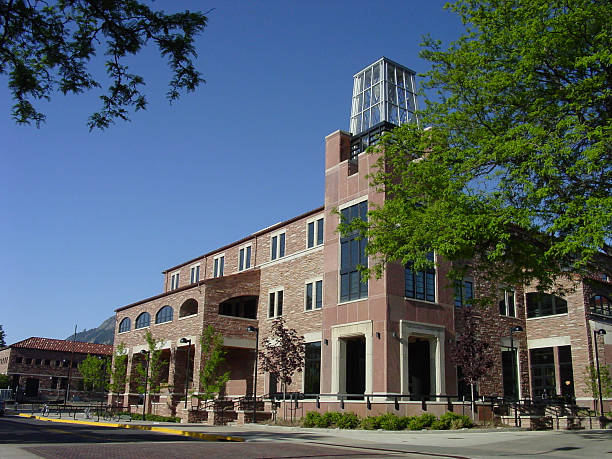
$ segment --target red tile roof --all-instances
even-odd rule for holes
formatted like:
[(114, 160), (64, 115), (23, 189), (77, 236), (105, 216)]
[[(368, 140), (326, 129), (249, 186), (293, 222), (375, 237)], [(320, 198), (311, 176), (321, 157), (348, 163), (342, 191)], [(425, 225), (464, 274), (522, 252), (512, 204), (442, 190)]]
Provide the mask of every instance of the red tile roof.
[(113, 345), (71, 341), (37, 337), (31, 337), (8, 346), (14, 348), (24, 348), (45, 350), (65, 352), (73, 352), (87, 354), (111, 355), (113, 351)]

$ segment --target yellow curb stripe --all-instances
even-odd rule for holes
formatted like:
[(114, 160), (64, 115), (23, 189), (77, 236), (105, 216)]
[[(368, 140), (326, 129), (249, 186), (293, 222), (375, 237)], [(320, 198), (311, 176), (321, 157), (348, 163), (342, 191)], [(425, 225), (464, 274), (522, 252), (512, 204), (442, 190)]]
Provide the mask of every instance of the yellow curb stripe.
[(211, 441), (221, 441), (242, 442), (246, 441), (242, 437), (228, 436), (216, 434), (210, 434), (193, 431), (180, 430), (171, 428), (145, 425), (112, 423), (104, 422), (84, 421), (69, 419), (56, 419), (22, 413), (18, 413), (19, 416), (29, 418), (45, 421), (60, 423), (85, 425), (118, 428), (154, 431), (169, 434), (198, 438), (202, 440)]

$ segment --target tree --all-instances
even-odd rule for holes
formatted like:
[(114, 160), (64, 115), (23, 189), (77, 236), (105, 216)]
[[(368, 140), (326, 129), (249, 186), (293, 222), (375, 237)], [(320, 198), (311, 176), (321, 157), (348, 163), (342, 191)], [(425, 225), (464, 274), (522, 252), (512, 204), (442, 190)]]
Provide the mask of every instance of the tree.
[[(595, 365), (591, 364), (585, 367), (584, 380), (595, 402), (599, 399), (599, 387), (597, 373), (597, 369)], [(604, 364), (600, 364), (599, 371), (600, 369), (600, 374), (602, 390), (602, 398), (608, 398), (612, 396), (612, 377), (610, 373), (609, 365)]]
[(201, 369), (199, 373), (199, 392), (197, 395), (199, 399), (206, 400), (211, 399), (223, 390), (230, 376), (230, 371), (220, 372), (221, 367), (225, 361), (226, 352), (223, 347), (223, 338), (221, 334), (216, 332), (212, 325), (208, 325), (200, 336), (201, 358)]
[(451, 359), (462, 371), (462, 378), (466, 383), (470, 385), (471, 395), (471, 403), (472, 419), (475, 419), (475, 403), (474, 390), (480, 379), (486, 375), (493, 364), (493, 353), (490, 344), (486, 340), (482, 339), (479, 329), (480, 322), (479, 317), (475, 311), (474, 306), (469, 305), (461, 308), (459, 315), (459, 321), (461, 325), (461, 333), (457, 336), (456, 343), (451, 352)]
[[(458, 0), (450, 6), (467, 25), (467, 32), (443, 51), (439, 42), (426, 38), (421, 56), (430, 61), (433, 68), (426, 74), (425, 87), (433, 89), (440, 99), (428, 101), (419, 118), (424, 129), (414, 124), (401, 126), (382, 138), (371, 151), (380, 156), (371, 180), (374, 188), (387, 194), (385, 204), (368, 212), (368, 222), (355, 221), (340, 228), (343, 233), (359, 228), (368, 241), (368, 252), (376, 261), (364, 272), (380, 274), (388, 261), (414, 262), (417, 270), (432, 266), (426, 255), (432, 250), (449, 261), (470, 261), (487, 280), (513, 285), (535, 281), (543, 289), (552, 289), (559, 278), (602, 271), (612, 276), (612, 247), (612, 143), (612, 7), (610, 2), (594, 0)], [(464, 264), (458, 263), (451, 275), (457, 279)]]
[(78, 364), (78, 369), (82, 376), (85, 390), (89, 387), (90, 390), (104, 390), (107, 386), (107, 379), (109, 362), (107, 358), (103, 358), (92, 356), (88, 354), (88, 356), (83, 361)]
[(0, 347), (2, 346), (6, 346), (5, 337), (6, 337), (5, 333), (3, 329), (3, 327), (0, 323)]
[(111, 379), (108, 388), (112, 393), (119, 394), (125, 392), (127, 377), (127, 370), (128, 356), (125, 350), (125, 345), (122, 341), (117, 347), (116, 345), (110, 373)]
[(0, 374), (0, 389), (5, 389), (9, 388), (10, 378), (7, 374)]
[(282, 385), (283, 391), (283, 399), (286, 399), (287, 386), (291, 383), (293, 375), (296, 371), (301, 372), (304, 366), (305, 354), (305, 345), (303, 337), (298, 336), (297, 332), (293, 329), (286, 328), (284, 317), (277, 317), (272, 323), (269, 335), (263, 341), (262, 346), (263, 350), (258, 354), (261, 361), (261, 370), (275, 375)]
[(172, 73), (167, 98), (171, 101), (178, 99), (180, 91), (193, 91), (203, 80), (191, 61), (196, 55), (194, 40), (206, 25), (207, 19), (204, 13), (187, 11), (171, 14), (153, 10), (143, 2), (135, 0), (122, 0), (118, 1), (64, 0), (55, 2), (14, 0), (0, 0), (0, 74), (8, 74), (9, 88), (15, 102), (12, 111), (13, 118), (20, 124), (40, 123), (45, 121), (45, 115), (34, 108), (33, 101), (49, 100), (54, 92), (79, 94), (102, 86), (89, 69), (90, 60), (101, 50), (105, 57), (104, 63), (110, 83), (105, 94), (101, 95), (102, 107), (88, 119), (89, 128), (105, 129), (118, 118), (128, 121), (128, 109), (139, 110), (146, 108), (147, 101), (141, 89), (144, 84), (143, 76), (130, 73), (125, 61), (137, 54), (149, 43), (155, 43), (162, 58), (167, 58)]
[(162, 350), (160, 346), (162, 340), (155, 339), (149, 329), (144, 335), (148, 348), (148, 352), (143, 355), (143, 359), (138, 362), (135, 367), (135, 371), (137, 376), (134, 382), (137, 384), (137, 393), (145, 393), (145, 387), (147, 392), (152, 394), (159, 393), (162, 385), (161, 378), (163, 372), (168, 363), (162, 359)]

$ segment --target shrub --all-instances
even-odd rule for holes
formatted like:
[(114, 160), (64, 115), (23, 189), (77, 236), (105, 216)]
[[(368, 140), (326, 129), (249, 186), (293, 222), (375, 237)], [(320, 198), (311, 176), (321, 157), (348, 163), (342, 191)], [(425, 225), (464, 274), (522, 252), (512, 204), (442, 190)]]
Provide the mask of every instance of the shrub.
[(441, 420), (434, 420), (436, 421), (432, 422), (430, 428), (433, 430), (445, 430), (449, 429), (449, 425), (445, 422)]
[(326, 412), (322, 417), (322, 425), (318, 425), (317, 427), (324, 427), (337, 426), (339, 421), (342, 417), (342, 413), (336, 412)]
[(447, 429), (451, 428), (453, 429), (468, 428), (474, 426), (471, 420), (468, 416), (464, 416), (456, 414), (451, 412), (448, 412), (440, 416), (440, 421), (445, 423)]
[(437, 416), (427, 413), (423, 413), (423, 414), (418, 417), (418, 418), (423, 425), (423, 427), (430, 427), (433, 422), (437, 420)]
[(423, 422), (420, 418), (421, 417), (416, 417), (409, 421), (407, 428), (410, 430), (421, 430), (426, 427), (425, 426)]
[[(149, 421), (160, 422), (171, 422), (180, 423), (180, 418), (171, 416), (163, 416), (152, 414), (146, 414), (145, 420)], [(142, 414), (133, 412), (131, 416), (133, 420), (142, 420)]]
[(381, 429), (388, 430), (402, 430), (402, 424), (399, 417), (392, 413), (387, 413), (379, 416), (379, 424)]
[(360, 419), (355, 413), (351, 412), (344, 412), (341, 416), (336, 423), (337, 427), (341, 429), (354, 429), (358, 427), (360, 423)]
[(414, 418), (413, 416), (403, 416), (405, 417), (400, 417), (400, 422), (401, 428), (402, 430), (407, 429), (409, 424)]
[(365, 430), (376, 430), (380, 428), (380, 426), (379, 417), (369, 416), (368, 417), (361, 419), (360, 428), (364, 429)]
[(309, 411), (311, 412), (307, 412), (306, 416), (304, 417), (302, 421), (302, 425), (309, 428), (316, 427), (320, 426), (323, 422), (322, 420), (322, 416), (319, 412), (313, 411)]

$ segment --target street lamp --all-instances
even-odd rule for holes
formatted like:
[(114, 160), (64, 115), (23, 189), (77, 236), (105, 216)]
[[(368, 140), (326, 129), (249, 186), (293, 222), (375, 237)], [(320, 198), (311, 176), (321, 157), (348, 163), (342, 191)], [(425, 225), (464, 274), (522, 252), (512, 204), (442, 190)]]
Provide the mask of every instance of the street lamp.
[(255, 332), (256, 336), (255, 356), (254, 371), (253, 394), (253, 423), (256, 423), (256, 414), (257, 402), (256, 398), (257, 388), (257, 374), (258, 354), (259, 328), (252, 326), (248, 326), (247, 329), (248, 332)]
[(188, 343), (187, 352), (186, 370), (185, 381), (185, 404), (184, 406), (186, 410), (187, 408), (188, 384), (189, 376), (190, 354), (191, 339), (183, 338), (181, 338), (179, 342), (182, 344), (184, 344)]
[(72, 363), (73, 359), (64, 359), (63, 362), (68, 364), (68, 370), (67, 387), (65, 391), (65, 396), (64, 405), (66, 405), (69, 397), (70, 385), (71, 381), (71, 377)]
[(510, 331), (511, 356), (512, 358), (512, 373), (514, 385), (513, 389), (515, 398), (518, 398), (518, 377), (516, 373), (516, 365), (517, 367), (516, 360), (515, 349), (513, 343), (513, 332), (523, 332), (523, 327), (519, 325), (511, 328)]
[(145, 420), (146, 412), (146, 404), (147, 386), (148, 382), (149, 360), (150, 353), (146, 350), (141, 350), (139, 354), (146, 355), (145, 377), (144, 391), (143, 400), (143, 421)]
[(600, 415), (600, 423), (604, 424), (603, 423), (604, 415), (603, 406), (602, 391), (600, 371), (598, 353), (597, 335), (606, 335), (606, 329), (600, 329), (598, 330), (594, 330), (594, 344), (596, 361), (596, 365), (598, 382), (599, 393)]

